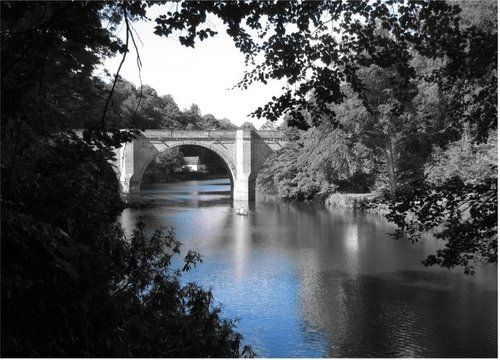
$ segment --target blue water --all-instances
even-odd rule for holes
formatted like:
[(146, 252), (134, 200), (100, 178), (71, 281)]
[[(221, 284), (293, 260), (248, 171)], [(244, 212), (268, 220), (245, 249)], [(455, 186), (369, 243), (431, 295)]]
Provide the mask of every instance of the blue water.
[(430, 239), (414, 245), (402, 240), (394, 240), (388, 234), (395, 228), (380, 216), (358, 215), (339, 210), (329, 210), (315, 204), (286, 202), (274, 196), (259, 194), (247, 217), (236, 215), (237, 205), (230, 198), (229, 180), (210, 180), (148, 185), (136, 200), (142, 203), (142, 208), (125, 210), (120, 220), (128, 230), (140, 215), (150, 227), (173, 226), (185, 252), (190, 248), (203, 254), (203, 262), (184, 277), (183, 282), (193, 281), (213, 290), (216, 304), (222, 303), (224, 317), (239, 318), (237, 329), (260, 357), (497, 357), (497, 266), (478, 266), (475, 277), (464, 276), (461, 269), (450, 270), (424, 267), (420, 262), (442, 245), (436, 240)]

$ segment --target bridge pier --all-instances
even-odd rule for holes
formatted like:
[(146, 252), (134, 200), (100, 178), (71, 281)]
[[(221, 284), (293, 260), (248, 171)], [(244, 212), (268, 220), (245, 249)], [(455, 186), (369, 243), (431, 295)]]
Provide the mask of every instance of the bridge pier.
[(252, 138), (254, 135), (254, 130), (250, 128), (244, 128), (236, 131), (236, 173), (235, 175), (233, 199), (236, 200), (248, 201), (255, 200), (255, 179), (252, 179), (252, 148), (253, 143)]
[(233, 199), (239, 201), (251, 201), (255, 200), (255, 180), (250, 180), (243, 178), (244, 179), (236, 179), (234, 186), (233, 195)]

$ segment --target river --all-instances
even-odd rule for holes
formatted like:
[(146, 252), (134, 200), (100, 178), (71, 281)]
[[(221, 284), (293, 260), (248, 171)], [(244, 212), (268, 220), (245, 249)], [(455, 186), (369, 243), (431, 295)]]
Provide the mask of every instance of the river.
[(236, 215), (235, 206), (230, 198), (228, 179), (149, 185), (142, 190), (138, 200), (147, 205), (139, 209), (126, 209), (120, 218), (124, 228), (130, 230), (139, 215), (151, 227), (173, 226), (177, 237), (183, 244), (184, 253), (189, 249), (200, 251), (204, 262), (183, 277), (185, 282), (192, 281), (212, 290), (217, 304), (222, 303), (224, 318), (239, 318), (237, 329), (260, 357), (497, 357), (497, 265), (477, 266), (475, 276), (465, 276), (460, 269), (450, 271), (436, 267), (426, 268), (421, 263), (427, 254), (433, 253), (439, 244), (437, 240), (426, 240), (413, 245), (404, 240), (395, 240), (388, 235), (395, 228), (381, 216), (352, 214), (348, 211), (328, 209), (317, 204), (282, 201), (278, 196), (259, 194), (247, 217)]

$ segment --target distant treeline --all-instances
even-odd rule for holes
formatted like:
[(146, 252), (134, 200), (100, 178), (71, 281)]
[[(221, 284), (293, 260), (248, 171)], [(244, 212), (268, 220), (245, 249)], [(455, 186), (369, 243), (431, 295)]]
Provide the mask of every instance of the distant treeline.
[[(204, 130), (216, 130), (236, 129), (237, 127), (228, 118), (217, 119), (211, 114), (203, 114), (197, 104), (192, 104), (189, 109), (180, 109), (172, 95), (159, 95), (155, 89), (148, 85), (137, 87), (129, 81), (120, 77), (115, 86), (109, 103), (105, 121), (108, 127), (149, 129)], [(91, 90), (95, 96), (88, 100), (93, 102), (88, 105), (90, 113), (97, 110), (102, 110), (112, 87), (112, 82), (106, 82), (100, 78), (93, 78), (94, 86)], [(97, 116), (77, 116), (78, 127), (84, 127), (92, 126)], [(101, 104), (103, 106), (95, 106)]]

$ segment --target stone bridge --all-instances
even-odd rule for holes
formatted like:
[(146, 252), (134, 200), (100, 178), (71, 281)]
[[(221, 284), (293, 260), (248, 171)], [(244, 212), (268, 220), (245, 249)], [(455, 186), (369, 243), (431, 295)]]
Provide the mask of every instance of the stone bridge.
[(216, 153), (226, 164), (230, 174), (233, 199), (246, 201), (255, 199), (255, 182), (260, 168), (270, 155), (284, 146), (286, 141), (283, 133), (278, 131), (258, 131), (252, 128), (243, 126), (240, 130), (218, 130), (196, 131), (168, 130), (145, 130), (131, 142), (125, 144), (118, 150), (116, 167), (120, 182), (122, 193), (127, 194), (133, 194), (139, 192), (143, 175), (149, 164), (154, 159), (162, 152), (170, 148), (193, 145), (209, 149)]

